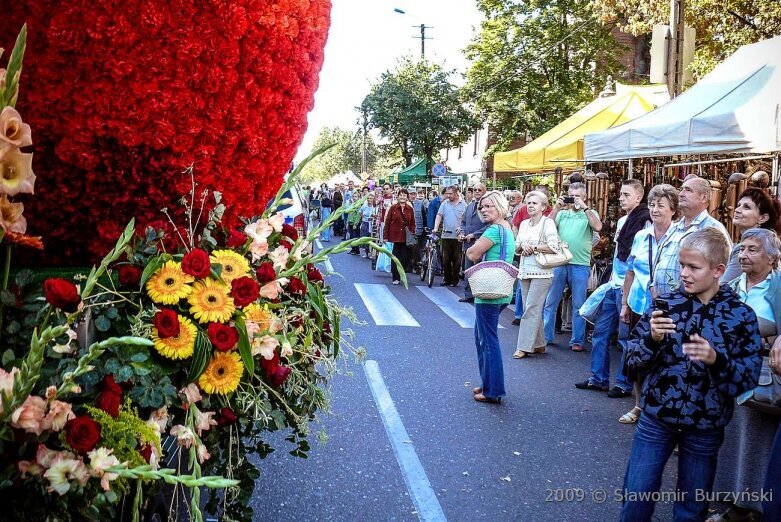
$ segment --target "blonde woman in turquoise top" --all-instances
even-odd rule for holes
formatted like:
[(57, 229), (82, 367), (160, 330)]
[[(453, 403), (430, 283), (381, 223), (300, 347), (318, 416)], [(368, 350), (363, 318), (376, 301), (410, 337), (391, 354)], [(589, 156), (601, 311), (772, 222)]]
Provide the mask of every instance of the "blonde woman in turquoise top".
[[(475, 298), (475, 341), (482, 386), (473, 389), (474, 401), (498, 404), (505, 393), (502, 358), (498, 335), (498, 325), (500, 312), (510, 303), (511, 295), (505, 298), (490, 300)], [(509, 202), (499, 191), (490, 191), (481, 198), (478, 204), (481, 220), (489, 226), (484, 233), (466, 253), (467, 257), (475, 263), (482, 261), (485, 254), (485, 261), (494, 261), (500, 258), (502, 238), (505, 244), (505, 261), (512, 264), (515, 247), (515, 242), (510, 224), (506, 219), (509, 212)]]

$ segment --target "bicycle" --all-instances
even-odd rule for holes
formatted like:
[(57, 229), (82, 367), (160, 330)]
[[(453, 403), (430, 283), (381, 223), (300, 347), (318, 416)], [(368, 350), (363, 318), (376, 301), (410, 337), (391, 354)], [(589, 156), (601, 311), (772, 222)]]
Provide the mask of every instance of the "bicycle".
[(426, 243), (419, 268), (421, 281), (425, 281), (428, 287), (431, 288), (433, 284), (434, 280), (437, 263), (439, 238), (435, 233), (432, 233), (427, 235)]

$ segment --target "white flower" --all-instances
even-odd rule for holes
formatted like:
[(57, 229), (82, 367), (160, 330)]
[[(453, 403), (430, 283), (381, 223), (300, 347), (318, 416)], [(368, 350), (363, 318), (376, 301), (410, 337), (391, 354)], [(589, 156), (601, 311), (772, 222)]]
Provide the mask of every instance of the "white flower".
[(286, 340), (282, 343), (281, 348), (281, 356), (286, 358), (292, 355), (293, 353), (292, 347), (289, 342)]
[(208, 431), (211, 426), (217, 426), (217, 421), (213, 419), (215, 412), (205, 412), (197, 411), (195, 419), (195, 425), (196, 433), (200, 436), (203, 431)]
[(276, 249), (268, 254), (269, 258), (273, 261), (274, 269), (283, 269), (286, 267), (290, 253), (284, 246), (278, 246)]
[(95, 449), (88, 453), (90, 460), (90, 465), (93, 476), (101, 478), (101, 487), (107, 492), (110, 488), (109, 482), (116, 479), (119, 475), (116, 473), (109, 473), (104, 470), (120, 464), (117, 458), (111, 454), (114, 450), (103, 447)]
[(189, 383), (186, 387), (179, 391), (180, 394), (184, 395), (186, 399), (188, 404), (193, 404), (202, 400), (202, 397), (198, 388), (195, 383)]
[(44, 477), (49, 481), (48, 492), (56, 491), (59, 495), (63, 495), (69, 491), (72, 480), (78, 481), (82, 486), (86, 484), (89, 478), (88, 470), (82, 461), (67, 457), (63, 453), (59, 453), (54, 459), (48, 470), (44, 473)]
[(19, 369), (15, 367), (10, 372), (6, 372), (4, 369), (0, 368), (0, 414), (3, 410), (2, 400), (2, 396), (10, 396), (13, 388), (13, 384), (15, 376), (19, 373)]
[(294, 250), (292, 254), (294, 261), (299, 261), (308, 254), (308, 250), (310, 245), (310, 241), (303, 239)]
[(273, 359), (275, 347), (279, 346), (279, 341), (274, 337), (267, 335), (260, 338), (255, 338), (252, 342), (252, 353), (253, 357), (259, 354), (265, 359), (269, 360)]
[(177, 437), (179, 445), (185, 448), (190, 448), (195, 441), (195, 435), (191, 429), (183, 425), (176, 425), (170, 429), (170, 434)]
[(285, 221), (285, 217), (282, 212), (278, 212), (278, 213), (268, 219), (268, 223), (272, 226), (275, 232), (281, 232)]
[(249, 224), (245, 227), (244, 232), (255, 241), (260, 242), (265, 242), (274, 231), (274, 227), (270, 225), (268, 220), (264, 219), (261, 219), (257, 221)]
[(75, 414), (73, 413), (71, 404), (57, 400), (53, 400), (49, 406), (49, 412), (43, 420), (42, 423), (44, 429), (50, 429), (56, 432), (62, 430), (68, 420), (75, 418)]
[(64, 344), (60, 345), (55, 345), (52, 349), (56, 352), (62, 354), (71, 354), (75, 352), (76, 348), (72, 346), (73, 341), (77, 340), (77, 333), (73, 329), (69, 329), (66, 333), (68, 337), (68, 341)]
[(253, 262), (257, 261), (268, 253), (269, 246), (266, 240), (254, 240), (250, 245), (250, 250), (252, 257)]
[(169, 421), (169, 418), (167, 406), (163, 406), (163, 407), (153, 412), (148, 419), (147, 424), (154, 428), (158, 434), (162, 433), (165, 429)]
[(201, 444), (200, 444), (197, 449), (197, 456), (199, 463), (204, 464), (202, 463), (209, 459), (211, 455), (210, 454), (207, 449), (205, 445)]

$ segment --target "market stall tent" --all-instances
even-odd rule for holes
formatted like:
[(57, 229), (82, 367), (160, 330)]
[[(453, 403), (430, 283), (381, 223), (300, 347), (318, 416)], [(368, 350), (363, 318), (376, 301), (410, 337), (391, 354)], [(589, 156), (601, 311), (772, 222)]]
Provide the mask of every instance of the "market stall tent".
[(781, 37), (776, 37), (742, 47), (696, 84), (669, 103), (624, 125), (602, 132), (588, 134), (585, 139), (585, 159), (594, 162), (643, 157), (724, 153), (767, 153), (781, 150), (781, 136), (779, 122), (781, 115)]
[(583, 149), (583, 137), (587, 133), (608, 129), (634, 119), (669, 101), (669, 95), (665, 85), (636, 86), (624, 85), (619, 83), (616, 87), (615, 95), (598, 98), (522, 148), (495, 154), (494, 159), (494, 170), (498, 172), (535, 172), (550, 171), (558, 167), (569, 169), (581, 166), (584, 158)]

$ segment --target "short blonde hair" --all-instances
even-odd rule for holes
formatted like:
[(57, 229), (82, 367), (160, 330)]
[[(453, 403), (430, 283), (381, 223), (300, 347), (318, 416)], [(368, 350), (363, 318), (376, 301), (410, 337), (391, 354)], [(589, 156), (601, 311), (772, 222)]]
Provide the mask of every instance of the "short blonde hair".
[(726, 266), (730, 256), (731, 249), (726, 237), (717, 228), (709, 227), (704, 229), (698, 230), (684, 237), (681, 242), (680, 249), (688, 249), (700, 252), (709, 262), (712, 268), (722, 264)]
[(480, 198), (478, 207), (482, 204), (483, 200), (489, 200), (496, 208), (501, 218), (504, 219), (506, 218), (509, 212), (509, 203), (507, 199), (501, 192), (494, 190), (488, 192)]
[(534, 196), (539, 198), (544, 206), (543, 210), (549, 206), (549, 204), (548, 197), (541, 191), (537, 190), (533, 190), (526, 194), (525, 199), (526, 201), (530, 196)]

